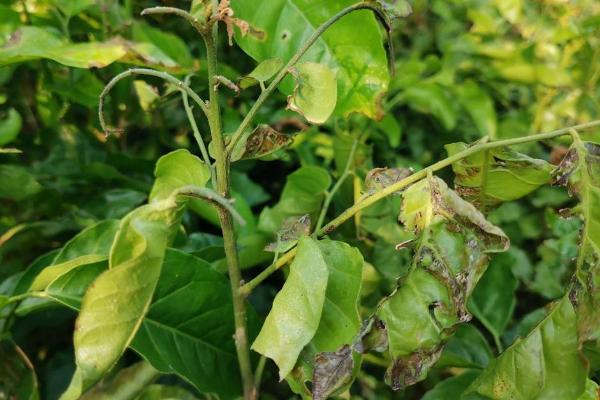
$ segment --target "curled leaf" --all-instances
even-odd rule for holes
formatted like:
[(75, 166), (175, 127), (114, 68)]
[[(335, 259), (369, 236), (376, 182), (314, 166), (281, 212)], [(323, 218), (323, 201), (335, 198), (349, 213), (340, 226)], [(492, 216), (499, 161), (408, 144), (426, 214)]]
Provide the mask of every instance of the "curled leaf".
[(332, 352), (326, 352), (318, 353), (315, 358), (315, 365), (313, 373), (312, 386), (312, 395), (314, 400), (324, 400), (352, 381), (352, 373), (354, 366), (354, 361), (352, 355), (352, 349), (350, 345), (344, 345), (339, 350)]
[[(414, 173), (410, 168), (375, 168), (368, 172), (365, 181), (365, 192), (368, 194), (372, 194), (400, 181)], [(400, 192), (396, 193), (400, 195)]]
[(244, 76), (239, 79), (238, 84), (241, 89), (246, 89), (252, 86), (259, 84), (263, 84), (271, 79), (283, 66), (283, 61), (278, 58), (273, 58), (264, 60), (257, 65), (252, 72)]
[[(495, 148), (485, 152), (479, 152), (454, 163), (452, 167), (455, 174), (455, 189), (464, 199), (473, 203), (479, 208), (487, 206), (498, 206), (503, 202), (515, 200), (525, 196), (550, 181), (551, 177), (552, 166), (544, 160), (535, 159), (507, 148)], [(445, 146), (449, 156), (453, 155), (468, 148), (466, 143), (453, 143)]]
[(306, 214), (300, 217), (288, 217), (283, 223), (282, 227), (277, 233), (277, 241), (269, 244), (265, 248), (266, 251), (273, 252), (284, 252), (288, 250), (297, 242), (300, 237), (308, 235), (310, 233), (311, 223), (310, 215)]
[(337, 88), (336, 75), (334, 71), (325, 65), (311, 62), (306, 62), (297, 65), (291, 72), (295, 79), (296, 85), (293, 94), (288, 97), (288, 105), (290, 109), (301, 114), (311, 123), (320, 124), (326, 122), (333, 112), (337, 101)]
[(247, 35), (250, 30), (250, 26), (249, 23), (241, 19), (233, 17), (234, 12), (230, 5), (230, 0), (221, 0), (218, 6), (217, 12), (216, 19), (225, 23), (229, 41), (229, 45), (233, 46), (234, 26), (237, 26), (240, 30), (242, 37)]
[(245, 143), (241, 143), (235, 147), (236, 149), (231, 156), (232, 161), (236, 161), (240, 159), (249, 159), (260, 158), (271, 154), (290, 145), (293, 141), (293, 137), (279, 132), (267, 125), (259, 125), (246, 140)]
[(386, 374), (386, 381), (396, 390), (413, 384), (425, 378), (430, 367), (438, 360), (444, 345), (460, 324), (468, 321), (472, 318), (465, 306), (476, 284), (489, 263), (489, 253), (505, 251), (509, 243), (508, 238), (499, 228), (493, 225), (471, 204), (463, 200), (440, 179), (433, 177), (416, 183), (404, 192), (401, 218), (406, 226), (414, 230), (418, 235), (416, 252), (409, 273), (403, 278), (394, 292), (380, 304), (377, 314), (387, 329), (390, 354), (393, 360)]

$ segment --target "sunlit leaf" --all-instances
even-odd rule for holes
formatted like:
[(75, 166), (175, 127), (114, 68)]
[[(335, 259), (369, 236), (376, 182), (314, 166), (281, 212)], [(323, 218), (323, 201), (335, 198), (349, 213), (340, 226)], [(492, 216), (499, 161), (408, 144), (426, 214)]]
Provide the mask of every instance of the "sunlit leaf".
[[(503, 202), (515, 200), (527, 195), (539, 187), (550, 182), (552, 166), (545, 161), (532, 158), (507, 148), (495, 148), (485, 152), (479, 152), (457, 162), (452, 165), (455, 176), (456, 191), (467, 200), (472, 202), (478, 206), (496, 206)], [(467, 149), (468, 145), (464, 143), (453, 143), (445, 146), (450, 156)]]
[[(471, 385), (466, 393), (476, 393), (487, 398), (502, 399), (575, 399), (583, 393), (586, 384), (587, 372), (578, 350), (576, 314), (567, 296), (556, 304), (548, 316), (525, 338), (517, 341), (494, 361), (490, 365)], [(480, 398), (468, 394), (465, 399)]]
[(438, 359), (446, 342), (460, 324), (469, 321), (471, 317), (465, 305), (489, 261), (489, 253), (505, 251), (508, 247), (508, 239), (500, 229), (488, 222), (482, 214), (472, 205), (463, 200), (440, 179), (433, 177), (418, 182), (404, 192), (401, 218), (405, 225), (419, 234), (418, 243), (410, 271), (399, 283), (398, 288), (380, 304), (377, 314), (385, 324), (389, 339), (389, 351), (393, 361), (386, 373), (386, 381), (395, 389), (400, 389), (424, 379), (429, 369)]
[[(365, 10), (348, 15), (329, 28), (301, 60), (315, 62), (326, 65), (333, 70), (337, 79), (337, 89), (338, 97), (335, 114), (346, 116), (354, 112), (362, 113), (372, 118), (378, 118), (384, 116), (379, 101), (388, 86), (389, 76), (385, 51), (382, 42), (382, 34), (371, 11)], [(325, 2), (313, 0), (274, 0), (267, 2), (260, 0), (232, 0), (232, 7), (236, 16), (250, 23), (262, 35), (236, 35), (236, 40), (243, 50), (259, 62), (269, 59), (278, 58), (286, 63), (315, 30), (328, 19), (341, 10), (356, 3), (352, 0), (332, 0)], [(283, 92), (291, 95), (293, 87), (290, 80), (283, 85)]]
[(301, 114), (310, 122), (317, 124), (325, 123), (334, 111), (337, 98), (337, 85), (335, 73), (330, 68), (325, 65), (309, 62), (296, 65), (292, 71), (296, 84), (292, 95), (288, 97), (288, 105), (290, 109)]
[(252, 72), (244, 76), (239, 79), (238, 84), (241, 89), (245, 89), (258, 84), (263, 84), (272, 78), (283, 66), (283, 60), (276, 58), (272, 59), (267, 59), (259, 63)]
[(141, 108), (145, 111), (149, 111), (154, 102), (160, 97), (156, 89), (142, 80), (134, 80), (134, 86), (136, 93), (138, 97)]

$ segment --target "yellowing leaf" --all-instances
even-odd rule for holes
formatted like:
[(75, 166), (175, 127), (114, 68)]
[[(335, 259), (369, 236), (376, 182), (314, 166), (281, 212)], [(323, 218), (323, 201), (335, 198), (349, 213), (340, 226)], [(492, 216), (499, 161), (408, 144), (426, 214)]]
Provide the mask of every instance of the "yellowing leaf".
[(334, 111), (337, 98), (337, 86), (335, 73), (325, 65), (307, 62), (298, 65), (294, 68), (292, 73), (296, 81), (296, 86), (292, 95), (288, 97), (288, 105), (290, 109), (301, 114), (310, 122), (318, 124), (325, 123)]

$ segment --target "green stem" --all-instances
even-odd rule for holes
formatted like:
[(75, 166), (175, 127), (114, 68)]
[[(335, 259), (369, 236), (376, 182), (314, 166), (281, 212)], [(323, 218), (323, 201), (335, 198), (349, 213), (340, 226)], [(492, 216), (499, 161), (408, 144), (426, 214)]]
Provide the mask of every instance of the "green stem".
[(319, 231), (322, 226), (331, 202), (336, 193), (337, 193), (345, 181), (350, 172), (351, 166), (353, 165), (356, 151), (358, 144), (358, 138), (355, 138), (353, 142), (349, 156), (343, 172), (332, 189), (332, 190), (327, 193), (320, 215), (319, 215), (315, 230), (315, 233)]
[(263, 104), (270, 96), (292, 68), (319, 38), (324, 32), (342, 18), (347, 15), (355, 11), (366, 9), (371, 10), (379, 15), (382, 12), (375, 6), (366, 2), (361, 2), (345, 8), (333, 16), (317, 28), (310, 37), (278, 73), (268, 87), (262, 91), (259, 97), (253, 105), (233, 135), (231, 140), (227, 147), (228, 154), (231, 154), (237, 143), (246, 139), (252, 133), (248, 128), (250, 124)]
[[(208, 152), (194, 117), (192, 108), (190, 107), (189, 100), (188, 96), (186, 92), (182, 92), (182, 97), (187, 117), (190, 124), (192, 128), (193, 134), (199, 148), (204, 161), (211, 171), (211, 177), (212, 187), (216, 190), (216, 176), (214, 168), (212, 165)], [(188, 78), (186, 78), (185, 83), (189, 85)]]
[(106, 124), (104, 116), (104, 106), (105, 98), (114, 86), (120, 81), (131, 76), (140, 75), (152, 76), (160, 78), (175, 85), (182, 93), (185, 93), (191, 97), (204, 113), (206, 117), (210, 119), (210, 112), (205, 102), (200, 98), (198, 94), (191, 89), (188, 85), (178, 79), (167, 73), (143, 68), (132, 68), (117, 75), (106, 85), (99, 98), (99, 118), (102, 129), (107, 134), (114, 130)]
[[(322, 236), (330, 233), (357, 213), (379, 201), (395, 193), (437, 171), (451, 165), (456, 162), (479, 152), (488, 150), (499, 147), (516, 145), (525, 143), (545, 140), (569, 134), (574, 130), (579, 131), (600, 126), (600, 120), (596, 120), (590, 122), (569, 127), (549, 132), (511, 139), (492, 141), (484, 143), (479, 143), (460, 152), (452, 156), (435, 163), (430, 166), (415, 173), (369, 196), (363, 198), (351, 207), (347, 209), (341, 214), (318, 231), (316, 236)], [(241, 287), (240, 291), (246, 296), (263, 281), (274, 272), (292, 260), (296, 252), (296, 248), (293, 248), (264, 270), (253, 279)]]
[(150, 15), (165, 14), (171, 14), (179, 16), (187, 20), (203, 37), (206, 33), (206, 27), (195, 17), (186, 11), (185, 10), (173, 7), (166, 7), (158, 6), (144, 9), (141, 13), (142, 16)]
[[(229, 212), (223, 208), (219, 208), (218, 214), (221, 226), (233, 300), (235, 331), (234, 337), (238, 361), (242, 379), (245, 400), (253, 400), (257, 398), (257, 393), (254, 382), (247, 332), (247, 327), (245, 301), (239, 290), (242, 282), (241, 270), (239, 264), (233, 221)], [(210, 115), (209, 120), (216, 162), (217, 184), (217, 191), (226, 198), (230, 196), (230, 165), (229, 158), (225, 150), (224, 139), (222, 133), (219, 101), (218, 96), (218, 86), (214, 84), (214, 78), (218, 75), (217, 66), (217, 55), (215, 46), (218, 26), (214, 24), (211, 34), (203, 35), (206, 44), (208, 76), (210, 99)]]

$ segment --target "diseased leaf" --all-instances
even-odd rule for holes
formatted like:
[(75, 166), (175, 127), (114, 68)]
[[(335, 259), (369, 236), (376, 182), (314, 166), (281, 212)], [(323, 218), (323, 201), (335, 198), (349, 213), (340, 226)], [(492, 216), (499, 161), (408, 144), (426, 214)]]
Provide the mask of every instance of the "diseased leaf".
[(307, 214), (298, 218), (296, 217), (290, 217), (284, 220), (282, 227), (277, 233), (277, 241), (268, 244), (265, 248), (266, 251), (282, 253), (290, 249), (298, 240), (301, 236), (305, 236), (310, 233), (311, 223), (310, 216)]
[(263, 84), (275, 76), (283, 66), (283, 60), (276, 58), (271, 59), (266, 59), (259, 63), (253, 71), (239, 79), (238, 84), (241, 89), (246, 89), (252, 86), (259, 84)]
[(488, 367), (470, 386), (466, 392), (466, 399), (477, 398), (475, 393), (486, 398), (519, 400), (532, 399), (575, 399), (583, 393), (586, 384), (587, 372), (578, 350), (578, 342), (576, 316), (568, 297), (564, 297), (561, 301), (557, 303), (547, 317), (524, 339), (518, 340), (493, 362)]
[(570, 295), (576, 305), (580, 341), (595, 340), (600, 338), (600, 314), (597, 310), (600, 306), (600, 206), (600, 145), (589, 142), (582, 142), (577, 138), (563, 160), (554, 172), (554, 179), (557, 184), (567, 185), (570, 193), (576, 194), (580, 202), (571, 212), (581, 216), (584, 222), (576, 268), (575, 277)]
[(301, 114), (311, 123), (320, 124), (325, 123), (334, 111), (337, 98), (337, 85), (335, 73), (325, 65), (309, 62), (305, 62), (294, 67), (291, 72), (294, 77), (296, 84), (293, 94), (288, 97), (288, 107), (292, 110)]
[(337, 391), (352, 382), (353, 377), (352, 373), (354, 366), (352, 355), (352, 349), (350, 345), (343, 345), (339, 351), (318, 353), (315, 358), (315, 367), (313, 373), (312, 398), (315, 400), (324, 400)]
[(316, 241), (308, 237), (303, 237), (299, 240), (297, 253), (290, 267), (290, 273), (284, 285), (275, 298), (272, 307), (258, 336), (252, 345), (253, 350), (274, 360), (278, 367), (280, 380), (284, 379), (292, 370), (302, 349), (311, 341), (318, 329), (323, 309), (329, 274), (328, 268)]
[[(372, 194), (400, 181), (409, 176), (414, 172), (408, 168), (376, 168), (369, 171), (365, 179), (365, 192), (368, 194)], [(400, 195), (400, 192), (396, 193)]]
[[(379, 118), (383, 116), (380, 101), (388, 86), (389, 78), (386, 56), (382, 41), (382, 35), (375, 19), (370, 11), (364, 10), (346, 16), (331, 27), (322, 36), (309, 50), (302, 60), (326, 65), (333, 70), (337, 79), (337, 88), (338, 98), (334, 114), (346, 116), (354, 112), (362, 113), (371, 118)], [(277, 57), (286, 63), (316, 29), (339, 11), (356, 3), (352, 0), (330, 0), (326, 2), (311, 0), (273, 0), (266, 2), (259, 0), (232, 0), (232, 6), (236, 16), (248, 22), (260, 35), (236, 35), (235, 39), (242, 49), (258, 62)], [(286, 81), (281, 89), (285, 94), (292, 94), (292, 81)]]
[(508, 239), (500, 229), (488, 222), (474, 206), (463, 200), (439, 178), (431, 177), (415, 184), (404, 192), (401, 218), (405, 225), (419, 234), (418, 243), (410, 271), (401, 281), (397, 289), (379, 305), (377, 314), (387, 328), (392, 363), (386, 373), (386, 381), (396, 390), (413, 384), (425, 378), (429, 368), (437, 361), (445, 344), (461, 323), (469, 321), (471, 317), (466, 308), (466, 304), (476, 284), (489, 263), (489, 253), (505, 251), (508, 247)]
[(276, 205), (272, 207), (265, 207), (260, 214), (258, 228), (263, 232), (274, 235), (280, 228), (286, 218), (292, 217), (296, 217), (308, 214), (313, 222), (315, 220), (320, 209), (325, 196), (325, 192), (329, 187), (331, 183), (331, 179), (328, 172), (322, 168), (314, 166), (304, 166), (288, 175), (286, 183), (281, 194), (280, 199)]
[[(456, 190), (462, 197), (480, 207), (485, 206), (498, 206), (503, 202), (515, 200), (527, 195), (539, 187), (550, 182), (552, 166), (545, 161), (531, 158), (508, 148), (495, 148), (485, 152), (479, 152), (454, 163), (452, 167), (455, 174), (455, 184)], [(449, 156), (453, 155), (468, 148), (466, 143), (453, 143), (445, 146)]]
[(0, 398), (6, 399), (35, 400), (39, 400), (38, 384), (34, 369), (32, 364), (24, 352), (14, 342), (7, 340), (2, 340), (0, 343)]
[(231, 156), (232, 161), (236, 161), (240, 159), (251, 159), (264, 157), (288, 146), (293, 142), (293, 136), (281, 133), (266, 125), (259, 125), (246, 140), (245, 143), (240, 142), (240, 144), (236, 145), (236, 149)]

